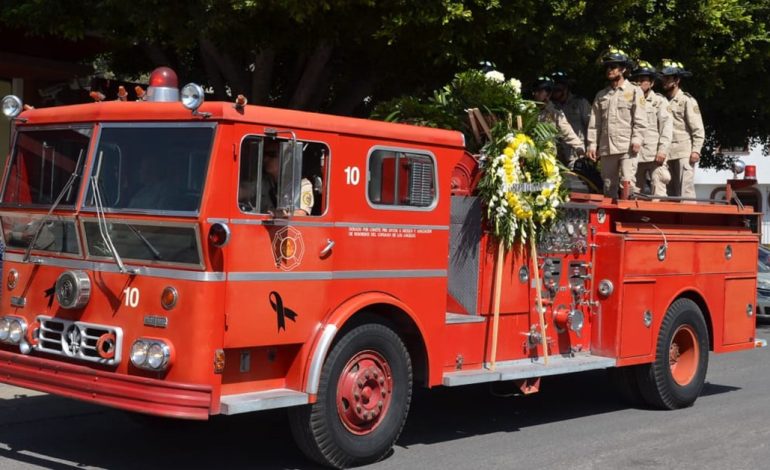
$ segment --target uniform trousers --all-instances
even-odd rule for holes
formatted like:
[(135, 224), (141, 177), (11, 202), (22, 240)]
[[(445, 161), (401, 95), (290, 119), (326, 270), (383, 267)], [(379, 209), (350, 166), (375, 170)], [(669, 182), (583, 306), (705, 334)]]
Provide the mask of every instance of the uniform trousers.
[(636, 161), (637, 157), (628, 153), (614, 154), (601, 156), (601, 174), (603, 182), (603, 192), (606, 197), (617, 198), (620, 185), (620, 181), (629, 181), (633, 187), (635, 179)]
[(649, 161), (643, 162), (639, 161), (637, 167), (635, 174), (636, 186), (636, 192), (645, 192), (647, 173), (650, 172), (650, 194), (657, 196), (667, 196), (667, 185), (671, 180), (671, 175), (665, 162), (661, 165), (654, 161)]
[(696, 196), (694, 185), (694, 174), (695, 166), (691, 164), (688, 156), (686, 157), (668, 161), (671, 176), (671, 180), (668, 185), (668, 192), (670, 196), (680, 196), (686, 198), (695, 198)]

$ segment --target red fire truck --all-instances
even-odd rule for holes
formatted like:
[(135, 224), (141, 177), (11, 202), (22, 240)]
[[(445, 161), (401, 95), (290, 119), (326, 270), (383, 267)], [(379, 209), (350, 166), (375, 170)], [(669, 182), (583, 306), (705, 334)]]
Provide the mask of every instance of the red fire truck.
[[(709, 355), (764, 346), (754, 333), (759, 215), (749, 208), (723, 204), (615, 200), (575, 194), (557, 224), (539, 240), (537, 259), (515, 248), (504, 259), (501, 290), (493, 292), (497, 244), (485, 229), (480, 201), (473, 193), (480, 169), (458, 132), (246, 105), (245, 101), (204, 103), (202, 87), (191, 83), (179, 91), (173, 71), (156, 70), (144, 99), (107, 101), (45, 109), (24, 109), (18, 97), (5, 97), (2, 111), (14, 121), (14, 137), (0, 192), (0, 220), (5, 250), (0, 316), (0, 381), (142, 414), (197, 420), (287, 406), (296, 443), (313, 460), (340, 468), (381, 459), (397, 440), (407, 416), (413, 384), (430, 388), (512, 380), (525, 393), (537, 391), (540, 377), (612, 367), (628, 393), (653, 407), (673, 409), (692, 405), (704, 385)], [(494, 339), (491, 317), (495, 295), (499, 296), (499, 330)], [(541, 284), (543, 308), (535, 309), (535, 294)], [(490, 364), (491, 343), (497, 342), (496, 363)], [(537, 319), (544, 308), (545, 333)]]

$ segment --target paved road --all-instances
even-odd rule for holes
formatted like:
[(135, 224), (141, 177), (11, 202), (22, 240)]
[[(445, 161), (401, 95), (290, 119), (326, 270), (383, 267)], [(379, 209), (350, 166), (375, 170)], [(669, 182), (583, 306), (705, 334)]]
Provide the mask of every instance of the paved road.
[[(442, 468), (447, 469), (660, 469), (753, 469), (770, 467), (770, 349), (712, 357), (704, 393), (692, 408), (671, 412), (631, 409), (620, 402), (610, 388), (604, 373), (595, 372), (545, 379), (541, 393), (527, 397), (509, 398), (490, 395), (488, 386), (417, 392), (406, 428), (392, 455), (370, 469)], [(220, 419), (199, 425), (157, 429), (148, 428), (119, 412), (11, 387), (0, 385), (0, 469), (43, 468), (63, 469), (210, 468), (312, 468), (295, 448), (282, 411)], [(759, 337), (770, 338), (770, 327), (762, 326)]]

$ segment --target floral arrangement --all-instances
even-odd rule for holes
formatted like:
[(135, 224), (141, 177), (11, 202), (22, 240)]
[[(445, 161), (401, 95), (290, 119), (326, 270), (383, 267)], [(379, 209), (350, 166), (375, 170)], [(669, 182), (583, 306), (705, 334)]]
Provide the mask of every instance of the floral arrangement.
[[(487, 219), (492, 232), (507, 251), (517, 240), (523, 242), (529, 239), (534, 242), (539, 231), (549, 226), (559, 215), (559, 206), (567, 200), (567, 190), (562, 185), (561, 172), (567, 170), (557, 161), (555, 141), (558, 130), (551, 122), (540, 121), (540, 110), (536, 102), (524, 99), (521, 94), (521, 81), (514, 79), (507, 80), (501, 72), (495, 70), (484, 72), (473, 70), (460, 73), (447, 85), (424, 101), (413, 97), (401, 98), (379, 105), (372, 115), (390, 121), (397, 121), (426, 126), (461, 130), (465, 135), (469, 151), (480, 152), (480, 162), (483, 172), (478, 187), (478, 194), (485, 203)], [(468, 115), (468, 109), (479, 108), (491, 128), (491, 138), (482, 145), (473, 146), (476, 141)]]
[(518, 131), (511, 132), (506, 126), (498, 126), (493, 131), (493, 136), (501, 131), (507, 131), (501, 138), (494, 139), (487, 144), (482, 151), (481, 163), (484, 169), (478, 188), (479, 194), (485, 202), (487, 218), (495, 235), (508, 250), (517, 239), (523, 242), (529, 237), (535, 237), (540, 228), (546, 227), (556, 219), (560, 205), (568, 199), (566, 189), (562, 187), (561, 165), (556, 158), (556, 149), (552, 140), (537, 142), (527, 135)]

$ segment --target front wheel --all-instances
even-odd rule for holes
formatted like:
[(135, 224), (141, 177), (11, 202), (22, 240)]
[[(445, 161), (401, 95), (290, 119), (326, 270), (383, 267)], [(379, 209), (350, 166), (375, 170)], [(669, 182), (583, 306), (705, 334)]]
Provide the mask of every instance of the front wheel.
[(381, 459), (388, 453), (401, 433), (408, 412), (412, 389), (412, 373), (410, 357), (401, 338), (390, 327), (377, 323), (360, 325), (349, 331), (333, 347), (322, 370), (316, 404), (289, 409), (289, 415), (292, 431), (298, 445), (307, 456), (318, 463), (339, 468), (370, 463)]
[(669, 308), (663, 320), (658, 337), (655, 362), (637, 369), (640, 390), (645, 401), (652, 406), (664, 409), (674, 409), (687, 407), (693, 404), (702, 391), (708, 366), (709, 348), (708, 332), (702, 312), (694, 301), (682, 298), (675, 301)]

